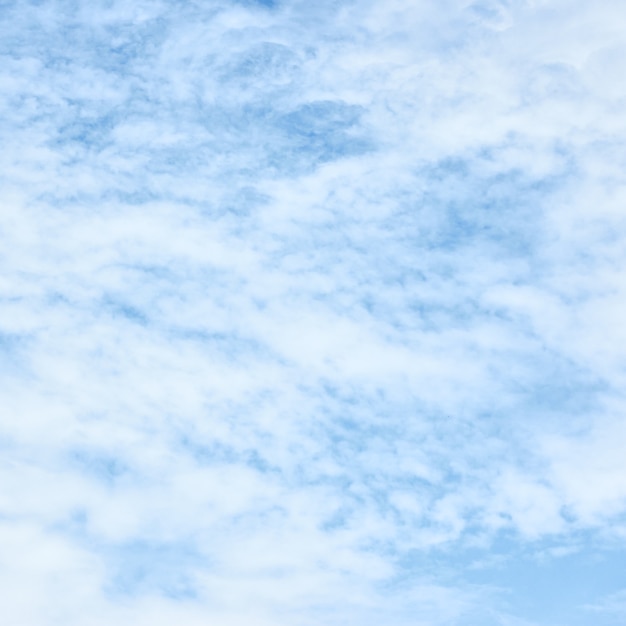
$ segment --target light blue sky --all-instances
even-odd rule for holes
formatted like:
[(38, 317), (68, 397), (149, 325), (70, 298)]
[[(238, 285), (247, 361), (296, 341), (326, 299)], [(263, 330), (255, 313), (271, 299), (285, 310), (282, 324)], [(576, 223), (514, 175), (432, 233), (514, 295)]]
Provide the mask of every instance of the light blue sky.
[(624, 4), (557, 0), (357, 0), (7, 1), (0, 4), (0, 609), (5, 626), (561, 626), (612, 626), (626, 622), (626, 325), (626, 114)]

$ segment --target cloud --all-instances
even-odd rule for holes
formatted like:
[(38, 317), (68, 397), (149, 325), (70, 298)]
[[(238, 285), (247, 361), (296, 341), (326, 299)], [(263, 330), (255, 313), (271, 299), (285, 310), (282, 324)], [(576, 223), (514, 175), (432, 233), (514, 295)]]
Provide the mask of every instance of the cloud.
[[(614, 542), (624, 533), (623, 396), (623, 170), (620, 3), (589, 7), (577, 2), (369, 2), (93, 3), (81, 8), (60, 0), (46, 3), (8, 2), (2, 7), (0, 293), (1, 499), (3, 613), (19, 624), (272, 624), (551, 624), (571, 618), (562, 592), (541, 615), (528, 609), (535, 596), (514, 573), (518, 557), (527, 579), (533, 576), (532, 554), (552, 564), (602, 549), (615, 556)], [(584, 602), (596, 607), (616, 589), (613, 573)]]

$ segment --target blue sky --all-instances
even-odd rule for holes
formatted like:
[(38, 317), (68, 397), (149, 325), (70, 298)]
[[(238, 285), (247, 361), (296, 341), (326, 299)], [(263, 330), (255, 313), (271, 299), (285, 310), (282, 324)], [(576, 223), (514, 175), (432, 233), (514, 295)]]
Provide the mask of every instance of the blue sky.
[(626, 169), (625, 13), (623, 3), (552, 0), (367, 0), (43, 1), (0, 2), (0, 609), (6, 626), (166, 626), (613, 626), (626, 621), (626, 326)]

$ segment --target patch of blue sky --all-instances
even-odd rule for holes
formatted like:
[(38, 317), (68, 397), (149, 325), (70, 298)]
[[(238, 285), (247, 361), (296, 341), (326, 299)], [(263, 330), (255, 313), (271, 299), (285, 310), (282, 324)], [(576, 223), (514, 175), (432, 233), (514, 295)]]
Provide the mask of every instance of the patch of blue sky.
[(495, 543), (488, 558), (483, 561), (484, 556), (470, 550), (465, 554), (457, 555), (455, 561), (457, 568), (462, 568), (464, 577), (476, 584), (484, 584), (496, 580), (500, 590), (502, 607), (532, 623), (542, 623), (546, 618), (556, 625), (587, 624), (592, 620), (600, 624), (613, 624), (611, 616), (593, 616), (588, 607), (599, 603), (603, 598), (624, 588), (626, 577), (623, 566), (624, 555), (621, 548), (604, 546), (583, 535), (570, 542), (561, 543), (557, 538), (549, 539), (524, 547), (512, 538), (502, 539)]
[(196, 600), (198, 593), (193, 571), (207, 566), (206, 558), (196, 552), (192, 544), (181, 543), (169, 544), (152, 543), (147, 541), (139, 541), (134, 543), (115, 546), (106, 548), (108, 566), (112, 573), (105, 592), (115, 598), (132, 597), (147, 594), (159, 594), (177, 601), (185, 601)]
[(10, 388), (10, 381), (13, 376), (21, 377), (27, 375), (28, 371), (28, 352), (32, 339), (31, 334), (26, 332), (0, 332), (0, 371), (3, 376), (7, 376), (8, 388)]
[(454, 163), (445, 162), (417, 177), (416, 183), (420, 190), (419, 207), (413, 199), (411, 208), (399, 211), (399, 219), (411, 220), (415, 237), (414, 241), (425, 247), (444, 251), (461, 247), (470, 248), (487, 244), (493, 247), (496, 254), (500, 251), (500, 260), (508, 256), (529, 259), (536, 253), (537, 233), (542, 216), (542, 205), (550, 191), (547, 182), (528, 180), (523, 172), (511, 171), (484, 178), (472, 171), (472, 158)]
[(258, 100), (268, 92), (278, 92), (278, 96), (282, 95), (284, 100), (290, 92), (284, 89), (296, 78), (302, 64), (301, 55), (290, 47), (280, 43), (264, 41), (245, 47), (243, 51), (229, 59), (221, 67), (221, 79), (227, 89), (232, 86), (233, 82), (243, 88), (252, 86), (256, 90), (249, 95)]
[(272, 459), (272, 454), (259, 443), (259, 448), (250, 447), (249, 442), (244, 442), (234, 445), (228, 442), (215, 439), (209, 442), (199, 442), (194, 440), (192, 433), (185, 431), (176, 435), (177, 440), (173, 447), (202, 467), (214, 468), (226, 475), (232, 471), (243, 466), (258, 474), (280, 480), (284, 479), (283, 469), (276, 459)]
[(131, 323), (144, 326), (148, 324), (149, 320), (146, 313), (140, 309), (127, 303), (121, 302), (109, 297), (106, 297), (100, 308), (107, 311), (114, 319), (123, 319)]
[(239, 1), (252, 6), (256, 5), (258, 6), (270, 8), (270, 9), (279, 6), (279, 0), (239, 0)]
[(120, 480), (124, 480), (125, 476), (129, 475), (132, 472), (123, 459), (114, 454), (110, 454), (105, 451), (82, 449), (79, 448), (68, 452), (68, 462), (72, 465), (77, 466), (80, 472), (93, 477), (96, 480), (105, 484), (113, 485)]

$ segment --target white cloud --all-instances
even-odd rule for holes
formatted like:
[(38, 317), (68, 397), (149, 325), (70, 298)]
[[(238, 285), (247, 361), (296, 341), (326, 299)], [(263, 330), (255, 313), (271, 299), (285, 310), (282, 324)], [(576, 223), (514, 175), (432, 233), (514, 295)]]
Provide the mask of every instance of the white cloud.
[(5, 97), (1, 106), (0, 373), (1, 514), (3, 613), (24, 626), (59, 623), (314, 624), (531, 624), (521, 602), (507, 607), (489, 585), (474, 585), (463, 555), (480, 547), (486, 560), (504, 536), (520, 547), (553, 541), (560, 546), (587, 532), (590, 544), (620, 534), (626, 499), (622, 455), (624, 262), (623, 167), (620, 3), (504, 2), (271, 3), (250, 1), (229, 3), (97, 3), (77, 10), (64, 3), (5, 3), (0, 86)]

